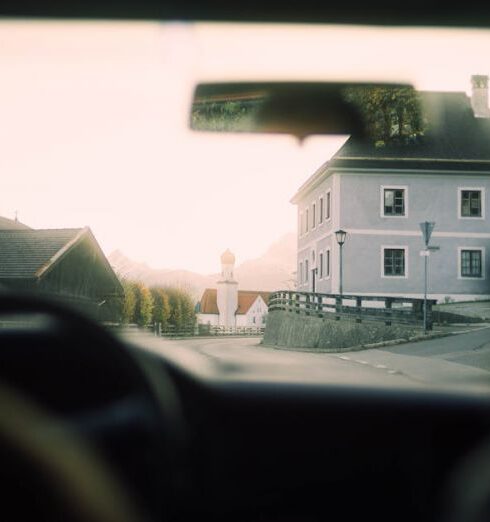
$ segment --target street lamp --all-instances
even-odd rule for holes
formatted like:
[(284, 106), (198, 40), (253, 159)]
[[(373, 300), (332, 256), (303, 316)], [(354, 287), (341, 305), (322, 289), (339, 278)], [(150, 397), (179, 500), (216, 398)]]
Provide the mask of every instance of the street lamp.
[(428, 279), (428, 259), (430, 251), (429, 243), (432, 232), (435, 226), (435, 222), (430, 222), (426, 221), (420, 224), (420, 226), (422, 233), (425, 245), (425, 250), (421, 250), (421, 255), (424, 256), (424, 295), (423, 316), (424, 332), (427, 333), (427, 301)]
[(340, 273), (339, 274), (339, 293), (342, 297), (343, 289), (343, 275), (342, 252), (342, 248), (346, 238), (347, 233), (344, 230), (340, 229), (335, 232), (336, 239), (340, 249), (339, 258)]

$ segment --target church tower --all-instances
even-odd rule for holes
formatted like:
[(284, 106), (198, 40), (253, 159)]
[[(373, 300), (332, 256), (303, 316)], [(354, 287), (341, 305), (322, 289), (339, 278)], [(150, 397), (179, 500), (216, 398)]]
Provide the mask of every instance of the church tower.
[(235, 257), (228, 248), (221, 256), (221, 264), (222, 268), (220, 281), (217, 284), (217, 303), (219, 314), (219, 325), (227, 327), (236, 327), (236, 319), (235, 315), (238, 307), (238, 284), (234, 279), (234, 271)]

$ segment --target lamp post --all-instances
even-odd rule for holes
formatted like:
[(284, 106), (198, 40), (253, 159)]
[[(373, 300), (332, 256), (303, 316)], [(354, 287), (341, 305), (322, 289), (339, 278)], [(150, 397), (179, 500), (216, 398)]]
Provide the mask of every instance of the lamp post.
[(340, 229), (335, 232), (337, 242), (339, 245), (340, 250), (339, 253), (339, 293), (342, 297), (343, 289), (343, 267), (342, 252), (342, 248), (346, 238), (347, 233), (344, 230)]
[(430, 251), (429, 244), (430, 238), (433, 230), (435, 226), (435, 222), (429, 222), (427, 221), (420, 223), (420, 225), (425, 245), (425, 250), (421, 250), (421, 255), (424, 256), (424, 294), (423, 315), (423, 319), (424, 333), (427, 333), (427, 301), (428, 279), (428, 259)]

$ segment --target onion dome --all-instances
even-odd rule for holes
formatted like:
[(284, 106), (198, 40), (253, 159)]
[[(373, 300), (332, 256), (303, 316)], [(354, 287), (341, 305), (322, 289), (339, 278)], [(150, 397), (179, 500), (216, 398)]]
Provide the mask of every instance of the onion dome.
[(233, 253), (228, 249), (221, 255), (221, 263), (224, 264), (234, 264), (235, 262), (235, 257)]

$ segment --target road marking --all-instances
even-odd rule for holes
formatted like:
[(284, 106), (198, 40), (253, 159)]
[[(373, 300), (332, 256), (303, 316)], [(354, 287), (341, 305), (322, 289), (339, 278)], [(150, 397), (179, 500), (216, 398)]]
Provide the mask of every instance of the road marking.
[(403, 373), (398, 370), (390, 369), (385, 365), (381, 364), (377, 364), (371, 363), (365, 360), (359, 359), (352, 359), (348, 356), (344, 355), (337, 355), (337, 357), (343, 360), (355, 362), (359, 364), (366, 365), (371, 366), (369, 367), (385, 370), (388, 372), (386, 373), (393, 375)]

